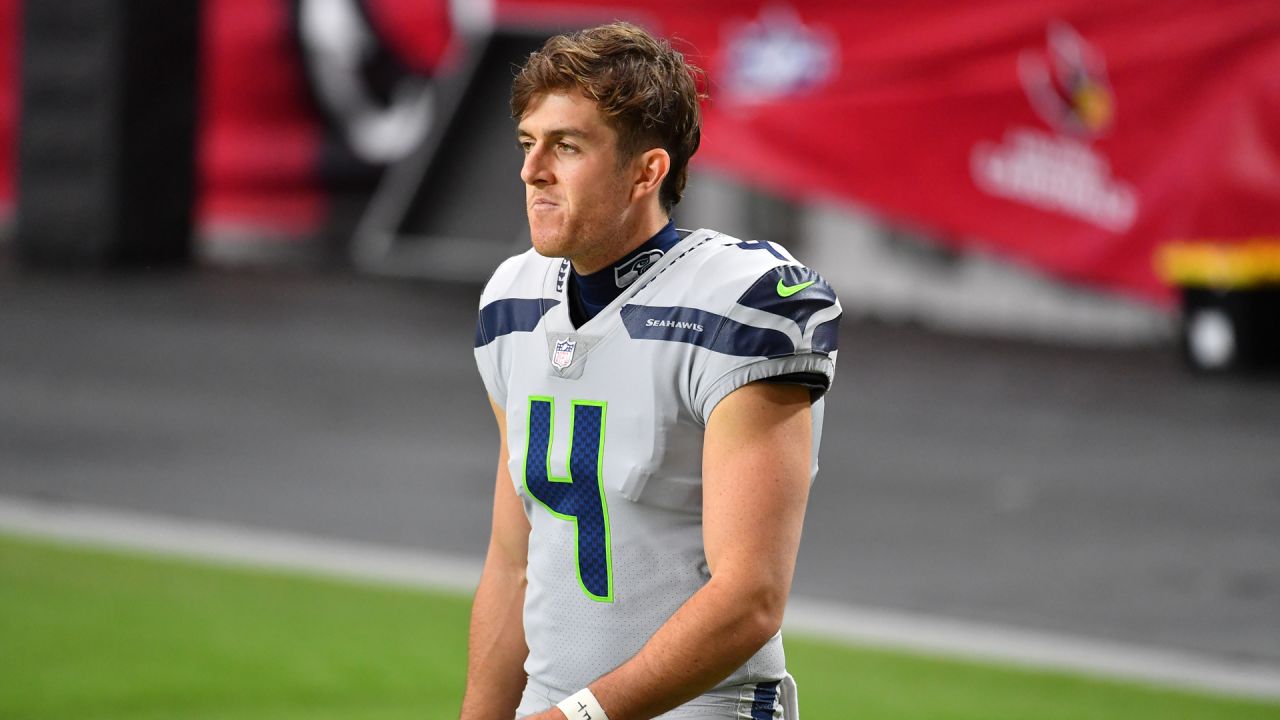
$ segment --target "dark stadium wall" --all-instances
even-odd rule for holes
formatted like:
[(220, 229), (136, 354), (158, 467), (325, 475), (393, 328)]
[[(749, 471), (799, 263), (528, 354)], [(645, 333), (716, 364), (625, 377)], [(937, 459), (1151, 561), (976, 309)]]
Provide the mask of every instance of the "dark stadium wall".
[(191, 255), (199, 0), (135, 0), (111, 2), (96, 0), (61, 0), (57, 3), (31, 2), (22, 5), (19, 78), (21, 114), (17, 126), (16, 202), (13, 226), (14, 253), (22, 263), (50, 268), (167, 267), (186, 265)]

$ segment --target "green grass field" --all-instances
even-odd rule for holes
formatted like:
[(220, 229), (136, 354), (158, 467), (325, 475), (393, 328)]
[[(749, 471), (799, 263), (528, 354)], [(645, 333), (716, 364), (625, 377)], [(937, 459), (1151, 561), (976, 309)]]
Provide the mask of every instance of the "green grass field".
[[(454, 595), (224, 567), (178, 560), (86, 549), (0, 536), (0, 716), (3, 720), (180, 718), (193, 720), (306, 719), (374, 720), (455, 718), (464, 676), (467, 598)], [(938, 719), (1227, 719), (1280, 718), (1280, 704), (1248, 702), (1044, 673), (844, 646), (789, 636), (789, 664), (800, 682), (803, 713), (807, 720)]]

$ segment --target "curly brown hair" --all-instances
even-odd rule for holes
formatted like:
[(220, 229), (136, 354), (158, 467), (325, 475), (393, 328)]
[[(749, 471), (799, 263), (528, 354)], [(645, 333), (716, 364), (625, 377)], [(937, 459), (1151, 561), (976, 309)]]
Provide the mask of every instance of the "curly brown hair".
[(680, 201), (687, 179), (687, 164), (700, 145), (700, 98), (697, 86), (703, 72), (691, 64), (665, 40), (657, 39), (640, 27), (626, 22), (617, 22), (549, 38), (540, 50), (532, 53), (513, 81), (511, 99), (511, 116), (519, 122), (533, 100), (545, 94), (575, 89), (594, 101), (619, 136), (620, 163), (654, 146), (663, 148), (671, 158), (671, 168), (660, 189), (659, 200), (667, 212)]

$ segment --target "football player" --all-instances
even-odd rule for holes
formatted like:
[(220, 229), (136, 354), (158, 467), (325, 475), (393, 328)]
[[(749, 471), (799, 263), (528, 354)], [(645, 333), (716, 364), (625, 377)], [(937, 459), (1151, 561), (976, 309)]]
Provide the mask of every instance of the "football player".
[(840, 306), (829, 284), (774, 243), (732, 238), (713, 230), (678, 231), (670, 219), (701, 136), (696, 72), (669, 44), (630, 24), (615, 23), (551, 39), (528, 59), (513, 83), (512, 99), (533, 248), (501, 264), (483, 292), (475, 343), (476, 360), (495, 413), (500, 438), (490, 546), (472, 610), (467, 686), (461, 714), (465, 720), (583, 720), (795, 718), (795, 685), (786, 671), (780, 631), (818, 449), (824, 395), (833, 378)]

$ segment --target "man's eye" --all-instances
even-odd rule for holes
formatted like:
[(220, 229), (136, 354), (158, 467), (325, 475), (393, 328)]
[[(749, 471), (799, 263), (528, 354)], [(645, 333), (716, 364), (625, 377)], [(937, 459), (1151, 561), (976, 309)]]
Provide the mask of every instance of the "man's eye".
[(533, 143), (528, 141), (521, 141), (518, 143), (524, 154), (528, 154), (532, 149)]
[(578, 153), (578, 147), (562, 142), (557, 144), (558, 149), (563, 152), (570, 153)]

